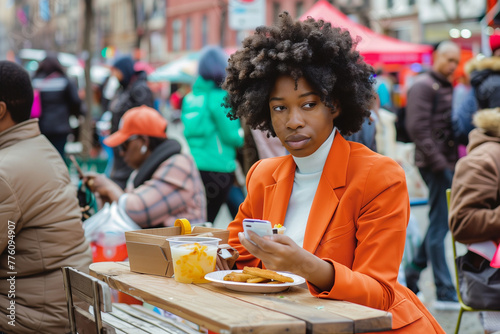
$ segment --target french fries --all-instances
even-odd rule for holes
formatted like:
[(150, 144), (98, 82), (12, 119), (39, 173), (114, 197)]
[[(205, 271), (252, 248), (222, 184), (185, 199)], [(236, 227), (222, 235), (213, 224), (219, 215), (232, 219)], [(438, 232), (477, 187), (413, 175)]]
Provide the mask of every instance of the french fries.
[(283, 283), (292, 283), (294, 282), (293, 278), (286, 276), (280, 274), (274, 271), (255, 267), (244, 267), (243, 272), (232, 272), (224, 276), (223, 280), (228, 281), (238, 282), (255, 283), (278, 284)]
[(271, 281), (271, 280), (266, 278), (260, 277), (254, 277), (256, 278), (251, 278), (247, 280), (247, 283), (267, 283)]
[(242, 282), (246, 282), (250, 279), (254, 279), (259, 277), (256, 276), (247, 274), (236, 272), (232, 272), (226, 275), (225, 275), (223, 279), (226, 281)]

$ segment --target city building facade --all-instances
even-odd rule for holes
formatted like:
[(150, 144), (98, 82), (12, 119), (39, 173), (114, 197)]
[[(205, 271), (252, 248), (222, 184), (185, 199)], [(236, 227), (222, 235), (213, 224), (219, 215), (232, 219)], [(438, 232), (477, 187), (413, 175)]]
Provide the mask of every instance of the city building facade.
[[(253, 29), (240, 29), (230, 26), (231, 6), (232, 1), (249, 2), (253, 1), (228, 0), (93, 0), (93, 16), (91, 42), (94, 58), (109, 62), (119, 54), (133, 54), (135, 58), (159, 65), (187, 53), (198, 50), (209, 44), (217, 44), (230, 49), (240, 46), (242, 41)], [(377, 32), (410, 42), (433, 44), (445, 39), (451, 39), (476, 53), (480, 51), (483, 27), (478, 23), (487, 11), (487, 0), (328, 0), (357, 23), (363, 24)], [(5, 57), (8, 51), (15, 52), (24, 48), (30, 48), (69, 52), (81, 57), (83, 46), (85, 0), (0, 0), (0, 41), (0, 57)], [(265, 2), (264, 24), (274, 23), (280, 12), (287, 11), (294, 17), (299, 17), (315, 4), (318, 0), (252, 0)]]
[(436, 44), (443, 40), (453, 40), (462, 47), (476, 53), (480, 52), (482, 30), (479, 22), (486, 12), (486, 0), (371, 0), (372, 8), (372, 29), (377, 31), (402, 40), (418, 43)]

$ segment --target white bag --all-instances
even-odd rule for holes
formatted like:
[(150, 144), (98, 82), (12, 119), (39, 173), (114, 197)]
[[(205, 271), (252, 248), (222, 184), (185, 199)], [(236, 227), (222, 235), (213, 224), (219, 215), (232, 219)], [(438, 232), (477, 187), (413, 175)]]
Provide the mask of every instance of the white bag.
[(109, 261), (122, 261), (127, 258), (125, 232), (133, 230), (141, 230), (140, 226), (136, 224), (116, 202), (111, 203), (107, 203), (99, 211), (84, 222), (83, 227), (85, 232), (85, 236), (91, 245), (94, 262)]
[(136, 230), (141, 230), (140, 226), (136, 224), (116, 202), (112, 202), (111, 204), (107, 203), (99, 211), (84, 222), (83, 226), (85, 233), (85, 237), (91, 242), (96, 241), (100, 233), (107, 232), (111, 234), (123, 233), (127, 231)]

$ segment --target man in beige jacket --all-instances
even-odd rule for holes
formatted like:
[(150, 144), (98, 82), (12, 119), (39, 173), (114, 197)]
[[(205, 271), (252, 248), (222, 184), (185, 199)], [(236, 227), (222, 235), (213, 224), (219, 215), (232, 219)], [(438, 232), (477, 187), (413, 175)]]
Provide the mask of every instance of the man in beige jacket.
[(61, 266), (71, 266), (86, 272), (91, 261), (91, 254), (88, 242), (85, 240), (75, 186), (71, 184), (67, 168), (58, 152), (40, 132), (37, 119), (30, 119), (33, 92), (28, 73), (19, 65), (6, 61), (0, 61), (0, 323), (0, 332), (11, 333), (69, 333), (69, 326)]

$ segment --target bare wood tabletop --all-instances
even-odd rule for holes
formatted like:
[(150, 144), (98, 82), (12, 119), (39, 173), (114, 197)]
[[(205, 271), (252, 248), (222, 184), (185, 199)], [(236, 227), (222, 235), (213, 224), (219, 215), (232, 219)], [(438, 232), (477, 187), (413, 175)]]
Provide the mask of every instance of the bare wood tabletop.
[(319, 299), (312, 296), (307, 289), (295, 286), (278, 293), (253, 293), (233, 291), (213, 284), (185, 284), (176, 282), (173, 278), (131, 272), (127, 262), (99, 262), (90, 265), (90, 274), (104, 281), (112, 288), (130, 295), (144, 302), (151, 304), (220, 334), (242, 333), (362, 333), (387, 330), (391, 330), (392, 318), (391, 313), (343, 301)]

